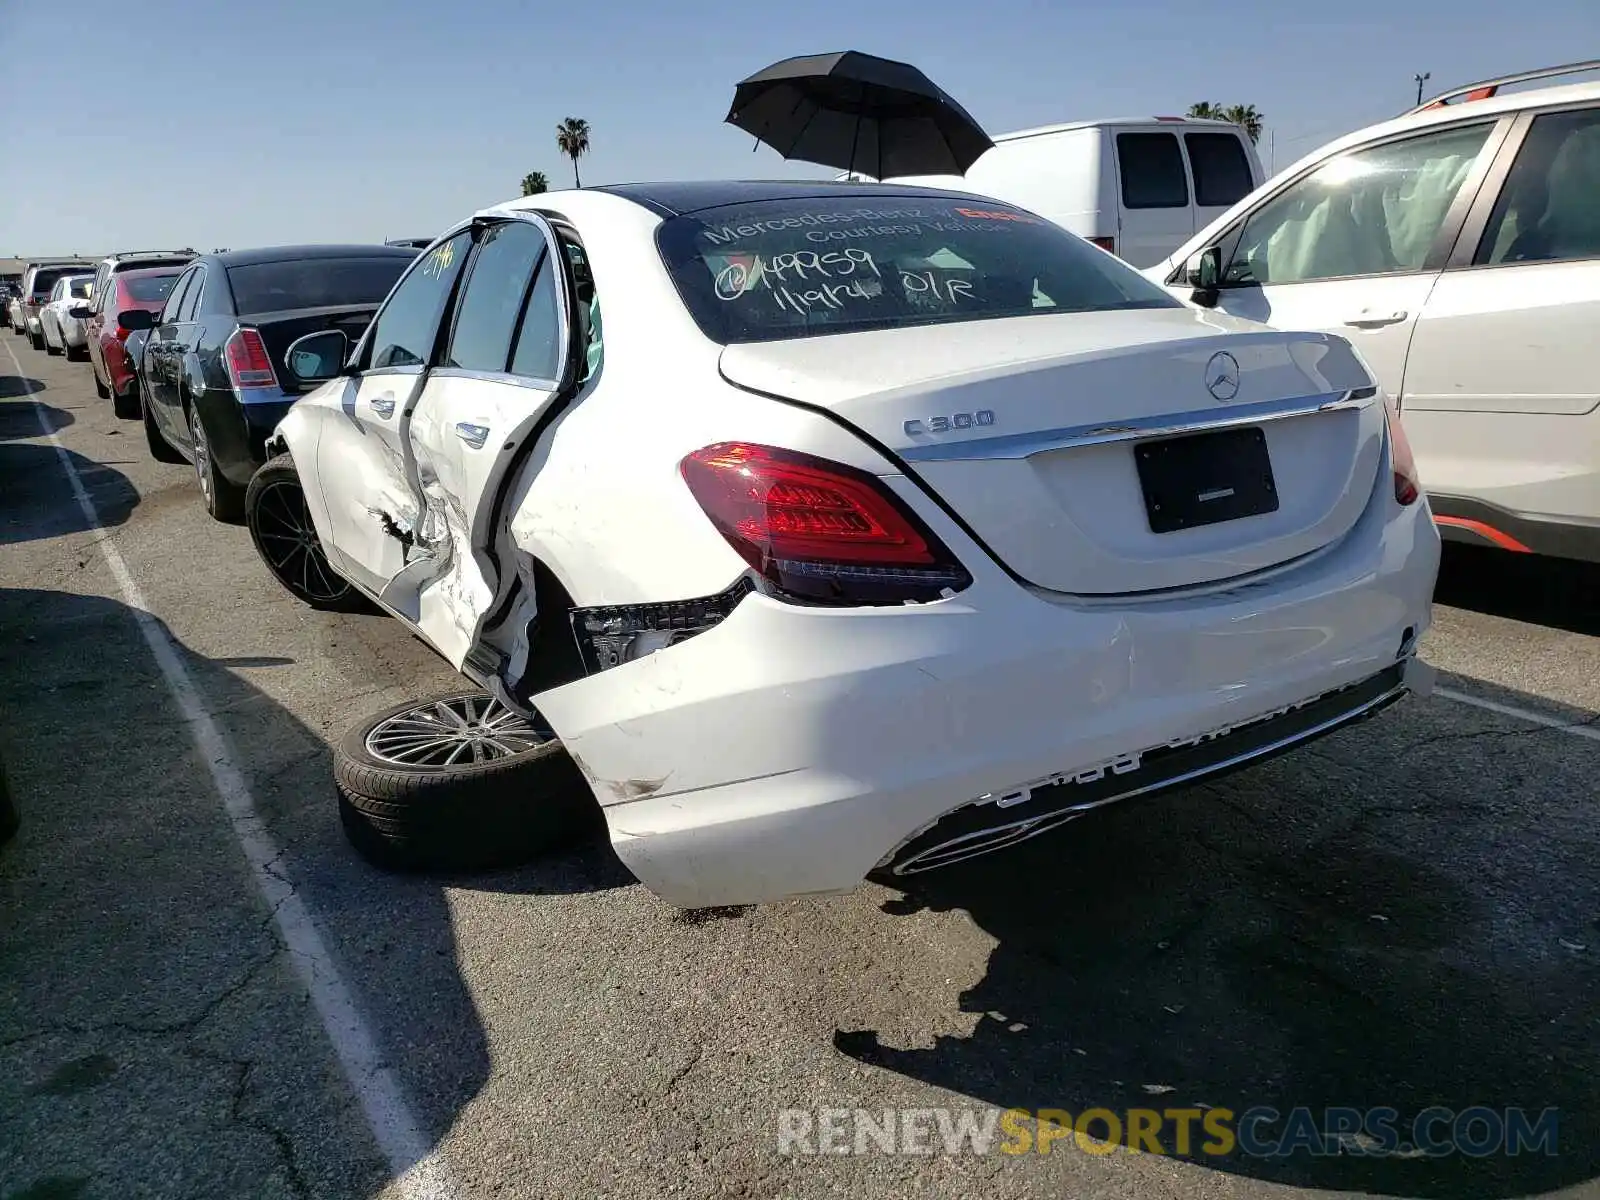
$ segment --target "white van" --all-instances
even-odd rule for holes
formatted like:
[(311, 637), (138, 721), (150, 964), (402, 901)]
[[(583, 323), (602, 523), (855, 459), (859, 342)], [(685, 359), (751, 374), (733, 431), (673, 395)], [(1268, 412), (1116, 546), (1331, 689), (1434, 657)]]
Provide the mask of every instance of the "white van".
[(986, 195), (1036, 212), (1143, 269), (1162, 260), (1263, 182), (1263, 171), (1253, 145), (1242, 128), (1229, 122), (1175, 117), (1070, 122), (995, 136), (995, 145), (962, 176), (924, 176), (896, 178), (885, 182), (936, 186)]

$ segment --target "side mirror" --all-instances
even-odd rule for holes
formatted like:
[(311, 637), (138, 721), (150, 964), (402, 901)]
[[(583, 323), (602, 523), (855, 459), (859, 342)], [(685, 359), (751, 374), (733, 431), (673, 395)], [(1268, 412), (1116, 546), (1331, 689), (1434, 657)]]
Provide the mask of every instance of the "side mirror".
[(316, 385), (335, 378), (344, 373), (344, 364), (349, 354), (349, 340), (343, 331), (335, 329), (320, 331), (304, 335), (290, 344), (285, 356), (285, 364), (290, 375), (301, 385)]
[(1218, 302), (1222, 272), (1221, 247), (1214, 245), (1193, 254), (1185, 264), (1184, 275), (1186, 282), (1193, 290), (1191, 301), (1205, 307), (1215, 307)]
[(158, 322), (155, 314), (143, 309), (121, 311), (118, 315), (117, 322), (120, 327), (129, 331), (148, 330), (155, 328)]
[(80, 305), (69, 308), (68, 312), (68, 316), (80, 320), (85, 320), (90, 319), (93, 315), (92, 309), (86, 305)]

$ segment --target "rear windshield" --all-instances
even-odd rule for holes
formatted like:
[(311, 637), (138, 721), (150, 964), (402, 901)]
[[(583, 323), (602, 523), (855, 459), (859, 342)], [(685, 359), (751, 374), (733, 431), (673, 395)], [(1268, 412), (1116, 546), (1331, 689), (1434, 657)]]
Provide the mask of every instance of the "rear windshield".
[(165, 300), (169, 295), (177, 278), (182, 274), (175, 270), (171, 275), (157, 276), (141, 276), (124, 278), (121, 283), (125, 297), (131, 302), (153, 302)]
[(188, 264), (192, 260), (192, 256), (176, 256), (168, 258), (143, 258), (127, 260), (114, 264), (111, 271), (118, 274), (135, 270), (153, 269), (174, 266), (180, 267)]
[(345, 305), (378, 305), (413, 258), (407, 254), (367, 258), (323, 258), (228, 267), (227, 274), (234, 296), (236, 312), (242, 316), (289, 309)]
[(1196, 203), (1201, 206), (1230, 206), (1251, 192), (1254, 187), (1250, 165), (1240, 139), (1229, 133), (1187, 133), (1185, 139), (1194, 180)]
[(820, 334), (1053, 313), (1182, 307), (1180, 303), (1126, 265), (1041, 218), (996, 201), (962, 197), (912, 195), (903, 203), (887, 197), (811, 197), (720, 207), (666, 220), (657, 235), (663, 257), (691, 314), (709, 337), (724, 344), (787, 339)]
[(62, 268), (42, 269), (37, 271), (32, 282), (32, 293), (35, 297), (47, 296), (56, 282), (64, 276), (80, 274), (84, 270), (80, 265)]

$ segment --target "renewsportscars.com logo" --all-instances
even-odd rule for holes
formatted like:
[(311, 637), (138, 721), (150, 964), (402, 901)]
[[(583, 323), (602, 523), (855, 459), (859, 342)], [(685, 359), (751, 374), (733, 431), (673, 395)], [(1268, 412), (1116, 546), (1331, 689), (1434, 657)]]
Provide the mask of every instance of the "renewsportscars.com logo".
[(920, 1108), (870, 1110), (858, 1108), (783, 1109), (778, 1113), (777, 1148), (784, 1155), (928, 1155), (1047, 1154), (1057, 1147), (1101, 1155), (1119, 1151), (1184, 1157), (1242, 1155), (1272, 1159), (1296, 1155), (1413, 1158), (1557, 1153), (1559, 1111), (1475, 1106), (1459, 1110), (1433, 1106), (1406, 1119), (1393, 1107), (1296, 1107), (1285, 1111), (1257, 1105), (1241, 1112), (1225, 1108), (1089, 1108), (1075, 1114), (1064, 1109)]

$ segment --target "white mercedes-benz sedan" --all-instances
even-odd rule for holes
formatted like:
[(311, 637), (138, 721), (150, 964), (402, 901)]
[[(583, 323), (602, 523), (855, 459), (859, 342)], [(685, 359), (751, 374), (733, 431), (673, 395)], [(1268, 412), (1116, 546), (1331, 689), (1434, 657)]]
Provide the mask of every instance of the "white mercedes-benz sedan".
[(446, 232), (410, 267), (352, 348), (338, 329), (307, 335), (284, 356), (289, 386), (308, 390), (277, 428), (246, 502), (251, 530), (266, 565), (301, 600), (332, 609), (374, 602), (411, 628), (481, 689), (402, 705), (353, 729), (335, 760), (346, 832), (375, 861), (422, 864), (442, 847), (531, 851), (599, 811), (620, 859), (652, 890), (679, 907), (730, 905), (850, 889), (871, 873), (905, 877), (1039, 835), (1106, 803), (1189, 783), (1300, 745), (1431, 686), (1416, 646), (1428, 623), (1440, 543), (1398, 421), (1362, 359), (1338, 335), (1284, 332), (1184, 305), (1114, 257), (1024, 210), (963, 194), (893, 185), (793, 182), (621, 185), (538, 195), (484, 210)]

